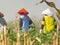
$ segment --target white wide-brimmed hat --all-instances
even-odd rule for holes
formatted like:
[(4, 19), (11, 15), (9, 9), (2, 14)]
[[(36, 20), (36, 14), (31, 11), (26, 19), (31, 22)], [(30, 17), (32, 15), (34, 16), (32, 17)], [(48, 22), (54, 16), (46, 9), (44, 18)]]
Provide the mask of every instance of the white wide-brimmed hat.
[(51, 16), (55, 15), (53, 14), (53, 10), (50, 8), (47, 9), (42, 12), (42, 14), (46, 14), (50, 16)]

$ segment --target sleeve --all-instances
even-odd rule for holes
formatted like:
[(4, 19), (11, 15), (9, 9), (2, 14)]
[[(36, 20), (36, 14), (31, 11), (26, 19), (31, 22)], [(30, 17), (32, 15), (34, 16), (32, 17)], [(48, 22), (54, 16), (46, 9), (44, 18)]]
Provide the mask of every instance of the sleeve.
[(23, 23), (24, 16), (23, 15), (19, 15), (20, 23), (19, 22), (20, 25), (18, 26), (22, 27)]
[(45, 22), (44, 16), (43, 19), (41, 22), (41, 29), (43, 29)]
[(56, 29), (57, 27), (57, 23), (55, 19), (54, 18), (54, 23)]

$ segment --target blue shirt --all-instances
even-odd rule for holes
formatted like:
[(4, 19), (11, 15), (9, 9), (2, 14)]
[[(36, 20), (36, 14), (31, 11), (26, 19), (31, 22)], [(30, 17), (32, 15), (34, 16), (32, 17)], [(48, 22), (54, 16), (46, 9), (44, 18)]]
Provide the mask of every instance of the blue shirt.
[(23, 25), (22, 26), (22, 31), (24, 32), (28, 30), (29, 28), (29, 22), (28, 18), (23, 15), (20, 16), (20, 17), (22, 20)]

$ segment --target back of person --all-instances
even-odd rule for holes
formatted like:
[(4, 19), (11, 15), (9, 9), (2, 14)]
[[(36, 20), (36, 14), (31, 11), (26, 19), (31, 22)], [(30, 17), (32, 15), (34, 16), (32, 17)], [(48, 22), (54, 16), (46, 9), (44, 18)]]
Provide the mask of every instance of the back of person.
[(56, 19), (55, 21), (53, 10), (49, 8), (45, 10), (41, 13), (44, 15), (42, 22), (42, 25), (40, 31), (43, 30), (44, 33), (50, 32), (51, 31), (55, 29), (53, 28), (57, 28)]
[(23, 14), (22, 16), (19, 17), (23, 20), (21, 20), (22, 22), (21, 21), (22, 31), (23, 31), (25, 30), (23, 29), (28, 30), (29, 26), (29, 22), (27, 18), (27, 16), (26, 18)]
[(45, 22), (44, 20), (45, 24), (43, 29), (45, 33), (45, 31), (49, 32), (54, 29), (54, 24), (55, 26), (54, 21), (54, 17), (52, 15), (51, 17), (47, 15), (45, 16), (44, 17)]
[(19, 17), (21, 20), (20, 27), (23, 27), (21, 28), (23, 32), (28, 31), (30, 23), (31, 25), (32, 23), (32, 21), (28, 15), (29, 14), (28, 11), (25, 10), (25, 8), (23, 8), (18, 11)]

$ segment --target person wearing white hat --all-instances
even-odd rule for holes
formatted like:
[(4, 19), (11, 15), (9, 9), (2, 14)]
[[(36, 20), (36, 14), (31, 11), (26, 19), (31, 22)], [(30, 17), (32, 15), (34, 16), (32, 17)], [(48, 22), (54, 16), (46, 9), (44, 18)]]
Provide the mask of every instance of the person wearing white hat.
[(47, 33), (55, 29), (56, 27), (57, 29), (57, 24), (55, 19), (53, 15), (54, 15), (53, 10), (49, 8), (45, 10), (41, 13), (44, 15), (42, 22), (41, 20), (41, 22), (42, 26), (41, 24), (40, 34), (43, 30), (43, 33)]

